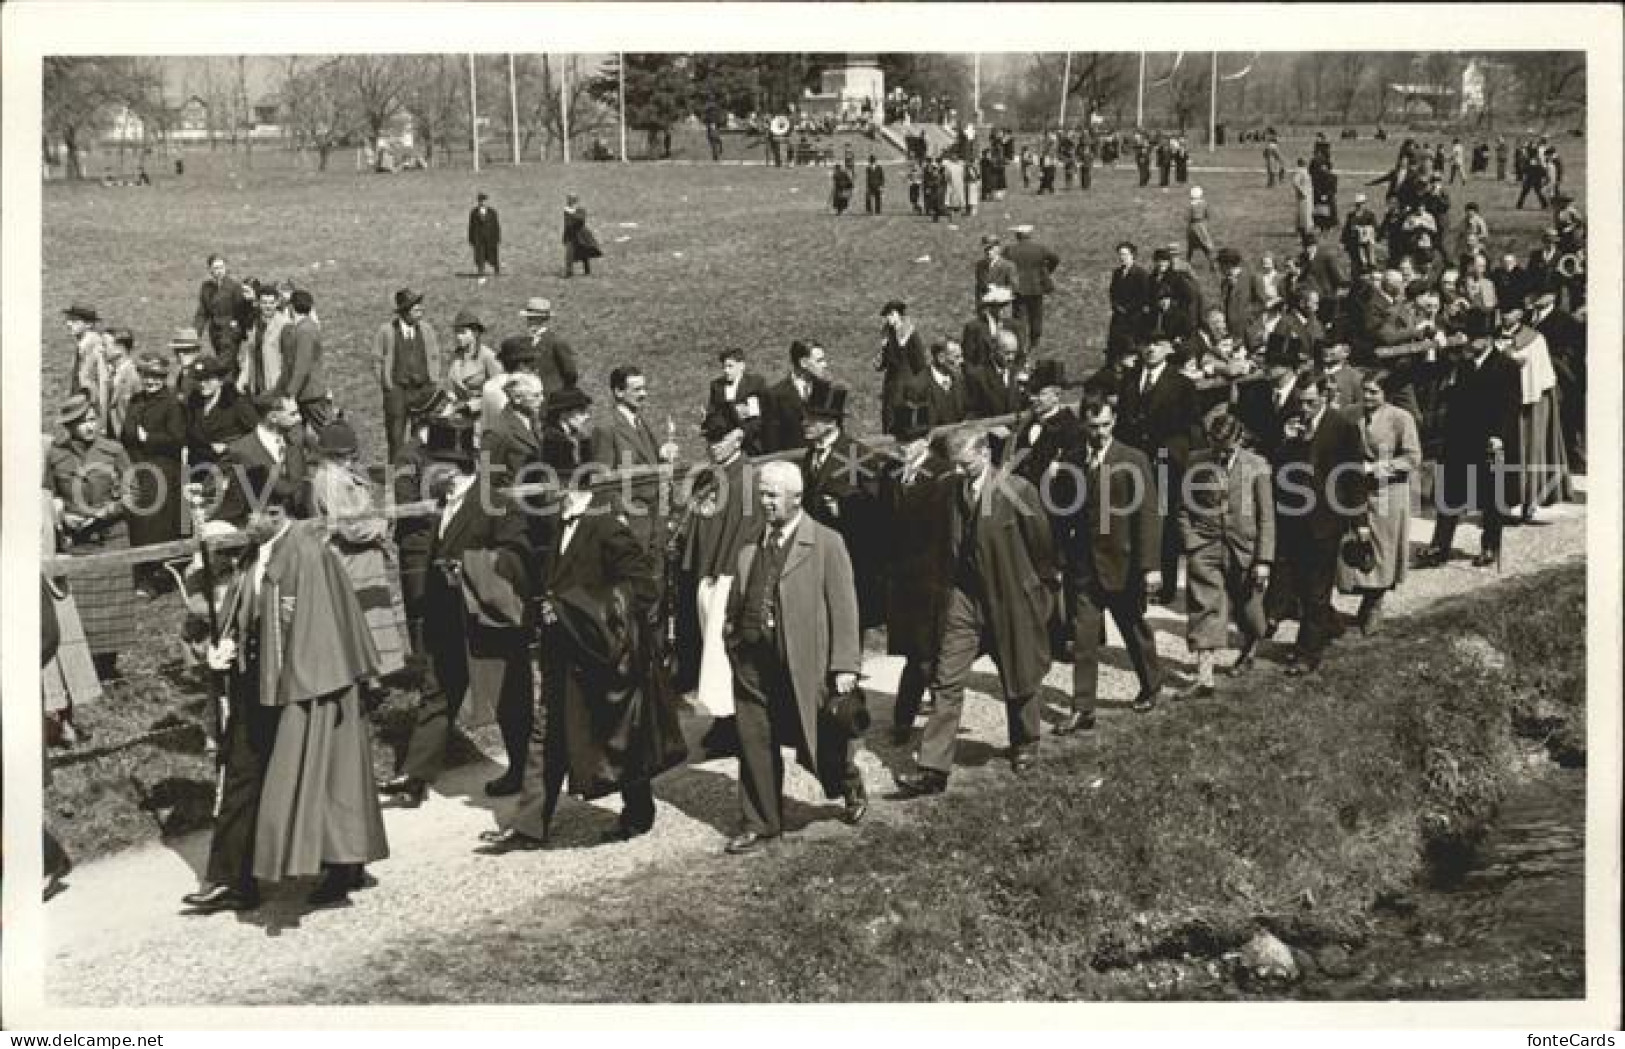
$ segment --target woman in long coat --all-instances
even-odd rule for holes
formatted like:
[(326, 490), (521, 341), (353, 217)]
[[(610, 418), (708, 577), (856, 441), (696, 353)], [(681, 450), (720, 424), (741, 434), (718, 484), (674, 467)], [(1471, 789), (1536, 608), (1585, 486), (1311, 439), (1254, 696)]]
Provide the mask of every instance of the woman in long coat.
[(288, 525), (264, 556), (263, 573), (256, 586), (245, 586), (234, 613), (239, 632), (251, 631), (257, 641), (258, 673), (232, 700), (281, 708), (256, 820), (252, 876), (269, 881), (324, 873), (311, 902), (318, 905), (336, 903), (364, 884), (363, 866), (389, 854), (372, 767), (370, 726), (360, 698), (359, 683), (377, 672), (377, 656), (341, 560), (329, 547), (324, 523), (299, 522)]
[(381, 517), (356, 517), (352, 515), (375, 509), (370, 484), (356, 465), (358, 447), (353, 429), (341, 419), (326, 426), (317, 437), (318, 462), (309, 479), (309, 505), (312, 515), (330, 525), (330, 544), (338, 555), (351, 582), (378, 657), (378, 677), (394, 673), (404, 668), (406, 650), (400, 627), (406, 616), (390, 583), (392, 576), (389, 566), (393, 553), (389, 539), (389, 522)]
[[(120, 437), (131, 459), (133, 488), (130, 497), (129, 534), (131, 547), (151, 545), (180, 538), (184, 494), (182, 488), (182, 453), (186, 439), (186, 412), (169, 384), (169, 363), (159, 354), (144, 354), (136, 361), (143, 388), (129, 400)], [(138, 571), (138, 592), (156, 587), (162, 573)]]
[(1369, 493), (1364, 522), (1374, 553), (1373, 565), (1366, 571), (1338, 559), (1337, 582), (1340, 592), (1361, 594), (1357, 623), (1364, 634), (1375, 634), (1385, 596), (1405, 579), (1410, 558), (1409, 547), (1411, 488), (1409, 480), (1419, 472), (1424, 457), (1415, 417), (1408, 411), (1388, 403), (1385, 392), (1391, 379), (1387, 373), (1380, 370), (1367, 374), (1362, 385), (1363, 410), (1361, 428), (1365, 451), (1365, 472)]
[(579, 205), (577, 195), (571, 194), (566, 197), (562, 239), (564, 247), (565, 277), (572, 277), (576, 262), (581, 263), (584, 275), (591, 275), (591, 260), (601, 257), (602, 253), (597, 241), (587, 225), (587, 210)]
[(494, 351), (481, 343), (485, 328), (479, 317), (469, 310), (461, 310), (453, 321), (454, 343), (442, 385), (460, 412), (479, 422), (483, 390), (487, 382), (503, 374), (503, 369)]

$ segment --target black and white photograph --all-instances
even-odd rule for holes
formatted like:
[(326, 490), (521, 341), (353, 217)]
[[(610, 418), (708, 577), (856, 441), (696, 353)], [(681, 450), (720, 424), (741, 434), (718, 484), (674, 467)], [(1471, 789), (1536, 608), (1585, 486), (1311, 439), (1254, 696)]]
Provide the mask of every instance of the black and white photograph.
[(1094, 1027), (1105, 1004), (1150, 1027), (1273, 1028), (1290, 1004), (1320, 1026), (1603, 1030), (1619, 1028), (1621, 11), (1604, 6), (918, 4), (22, 4), (5, 5), (4, 404), (5, 1027), (20, 1031), (224, 1027), (317, 1026), (366, 1006), (380, 1028), (438, 1014), (546, 1031), (557, 1006), (741, 1006), (898, 1008), (901, 1027), (948, 1006), (989, 1006), (962, 1026)]

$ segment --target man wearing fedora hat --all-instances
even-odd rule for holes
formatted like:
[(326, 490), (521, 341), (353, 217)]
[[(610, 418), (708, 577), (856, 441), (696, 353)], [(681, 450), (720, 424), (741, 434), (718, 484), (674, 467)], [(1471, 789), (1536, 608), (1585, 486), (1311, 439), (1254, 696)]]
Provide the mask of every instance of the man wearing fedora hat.
[(593, 461), (592, 448), (592, 399), (577, 386), (556, 391), (546, 396), (540, 446), (540, 458), (561, 480), (570, 477), (586, 463)]
[(980, 299), (977, 315), (964, 325), (960, 340), (967, 368), (985, 367), (993, 358), (999, 333), (1006, 330), (1014, 332), (1018, 338), (1018, 350), (1023, 353), (1028, 344), (1025, 320), (1011, 318), (1009, 312), (1015, 297), (1009, 287), (995, 284), (990, 286)]
[[(181, 536), (182, 488), (182, 457), (186, 439), (186, 417), (184, 408), (169, 383), (170, 361), (160, 354), (148, 350), (136, 359), (142, 387), (128, 405), (120, 437), (131, 458), (132, 470), (129, 527), (130, 546), (137, 547), (171, 541)], [(150, 596), (158, 582), (165, 578), (161, 566), (153, 565), (139, 582), (138, 590)]]
[(405, 405), (418, 399), (426, 388), (440, 383), (443, 371), (437, 334), (432, 324), (426, 320), (422, 294), (403, 288), (394, 294), (395, 316), (381, 324), (374, 335), (373, 350), (377, 378), (382, 389), (384, 422), (388, 457), (393, 460), (405, 438), (406, 418)]
[(67, 393), (84, 392), (103, 425), (108, 421), (111, 398), (111, 379), (106, 357), (106, 336), (96, 328), (100, 319), (96, 308), (83, 302), (75, 302), (62, 311), (66, 329), (74, 345), (74, 361), (68, 377)]
[(1060, 257), (1055, 251), (1033, 238), (1034, 227), (1028, 223), (1012, 227), (1018, 241), (1009, 249), (1009, 258), (1016, 268), (1014, 315), (1025, 321), (1029, 339), (1029, 348), (1036, 349), (1042, 340), (1045, 297), (1054, 291), (1053, 273), (1060, 264)]
[(102, 539), (124, 519), (126, 511), (124, 498), (131, 481), (131, 460), (121, 443), (101, 436), (102, 422), (89, 396), (78, 391), (59, 404), (56, 420), (65, 432), (54, 440), (46, 454), (45, 486), (51, 495), (59, 526), (67, 539), (76, 542)]
[(445, 765), (452, 728), (465, 701), (472, 695), (475, 710), (485, 717), (494, 709), (509, 764), (504, 774), (486, 784), (485, 794), (495, 797), (519, 793), (534, 714), (529, 641), (532, 630), (530, 602), (535, 554), (524, 516), (502, 490), (479, 482), (473, 426), (466, 420), (444, 417), (429, 420), (424, 450), (427, 460), (422, 481), (423, 492), (441, 507), (424, 548), (408, 561), (403, 549), (402, 573), (420, 573), (424, 581), (422, 639), (429, 658), (414, 726), (398, 775), (380, 787), (383, 794), (401, 798), (409, 808), (423, 803), (430, 785)]
[(472, 249), (476, 275), (484, 278), (486, 265), (490, 265), (497, 276), (501, 275), (500, 256), (501, 227), (497, 210), (487, 204), (488, 195), (482, 191), (477, 193), (476, 204), (469, 213), (468, 226), (468, 241)]
[(552, 306), (547, 298), (531, 297), (520, 311), (527, 325), (527, 337), (537, 356), (535, 371), (542, 378), (546, 391), (576, 386), (580, 377), (576, 354), (569, 343), (552, 330)]

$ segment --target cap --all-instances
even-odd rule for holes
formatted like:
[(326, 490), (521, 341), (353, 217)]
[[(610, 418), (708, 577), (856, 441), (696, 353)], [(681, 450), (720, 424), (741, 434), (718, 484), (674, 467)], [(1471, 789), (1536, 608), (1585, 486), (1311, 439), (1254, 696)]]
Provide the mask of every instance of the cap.
[(524, 315), (546, 316), (551, 315), (552, 309), (550, 300), (543, 297), (530, 297), (520, 312)]
[(463, 309), (456, 314), (453, 324), (454, 329), (468, 328), (483, 332), (485, 327), (479, 317), (471, 310)]
[(137, 371), (143, 378), (154, 377), (167, 379), (169, 375), (170, 365), (168, 358), (154, 351), (147, 351), (138, 355), (135, 359), (135, 366)]
[(71, 427), (90, 415), (94, 413), (94, 407), (88, 395), (81, 392), (71, 396), (59, 406), (57, 416), (58, 423), (65, 427)]
[(229, 365), (219, 357), (210, 355), (198, 358), (186, 366), (185, 373), (195, 381), (201, 381), (207, 379), (224, 378), (230, 371)]
[(1192, 187), (1190, 191), (1190, 197), (1193, 199), (1201, 199), (1203, 196), (1203, 190), (1199, 187)]
[(981, 240), (981, 244), (983, 248), (998, 245), (1002, 243), (1001, 239), (997, 233), (987, 233), (982, 235)]

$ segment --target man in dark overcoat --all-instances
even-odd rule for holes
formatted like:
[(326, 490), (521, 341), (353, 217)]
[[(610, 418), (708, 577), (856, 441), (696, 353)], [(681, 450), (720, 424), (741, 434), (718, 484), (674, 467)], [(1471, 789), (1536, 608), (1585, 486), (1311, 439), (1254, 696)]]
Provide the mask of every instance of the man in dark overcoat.
[(472, 425), (461, 419), (435, 418), (429, 424), (424, 454), (430, 459), (424, 480), (425, 492), (442, 506), (421, 565), (403, 563), (401, 572), (424, 572), (423, 635), (433, 673), (425, 679), (414, 728), (397, 776), (382, 786), (382, 793), (401, 798), (407, 806), (421, 805), (431, 782), (444, 767), (453, 724), (471, 692), (481, 713), (494, 707), (509, 765), (503, 775), (485, 784), (485, 794), (495, 797), (519, 793), (534, 712), (529, 644), (532, 629), (529, 602), (533, 552), (525, 519), (509, 498), (478, 475)]
[(875, 370), (882, 373), (881, 404), (881, 431), (889, 433), (891, 412), (900, 387), (927, 368), (927, 356), (924, 342), (908, 317), (906, 304), (898, 299), (886, 303), (881, 312), (886, 331), (881, 350), (875, 360)]
[(1055, 290), (1053, 275), (1060, 262), (1060, 257), (1055, 251), (1033, 238), (1034, 228), (1027, 223), (1011, 228), (1017, 239), (1007, 255), (1016, 268), (1014, 315), (1025, 322), (1029, 337), (1029, 348), (1036, 348), (1042, 341), (1045, 297)]
[(881, 537), (876, 521), (876, 461), (871, 451), (843, 431), (848, 390), (822, 381), (812, 386), (803, 425), (806, 452), (801, 464), (803, 480), (802, 507), (807, 514), (841, 536), (856, 576), (862, 627), (878, 626), (883, 617), (882, 568), (878, 561)]
[[(1144, 350), (1140, 367), (1128, 375), (1117, 406), (1117, 435), (1126, 443), (1145, 453), (1157, 482), (1161, 512), (1170, 515), (1192, 447), (1202, 445), (1199, 402), (1194, 383), (1169, 362), (1173, 349), (1170, 340), (1153, 339)], [(1162, 536), (1161, 576), (1159, 602), (1170, 605), (1175, 600), (1180, 549), (1174, 529), (1164, 529)]]
[(954, 469), (949, 589), (931, 688), (937, 707), (923, 730), (916, 771), (896, 775), (897, 785), (907, 797), (944, 792), (952, 769), (967, 677), (975, 658), (990, 651), (998, 671), (1007, 717), (1012, 767), (1018, 773), (1028, 770), (1035, 760), (1040, 734), (1041, 688), (1053, 660), (1048, 629), (1061, 583), (1051, 528), (1036, 493), (1024, 479), (994, 468), (986, 433), (951, 432), (945, 440), (945, 452)]
[(1109, 356), (1120, 354), (1134, 347), (1144, 331), (1151, 305), (1149, 273), (1136, 260), (1137, 247), (1126, 239), (1116, 246), (1118, 265), (1113, 268), (1108, 289), (1110, 308), (1107, 347)]
[(761, 452), (768, 453), (801, 447), (804, 442), (803, 423), (805, 404), (814, 383), (825, 379), (828, 372), (828, 357), (824, 347), (797, 339), (790, 344), (790, 373), (769, 389), (764, 409), (760, 441)]
[(476, 206), (470, 211), (468, 223), (468, 240), (473, 252), (473, 259), (477, 275), (483, 277), (488, 264), (496, 275), (501, 275), (500, 253), (501, 227), (497, 210), (487, 204), (488, 196), (484, 191), (477, 193)]

